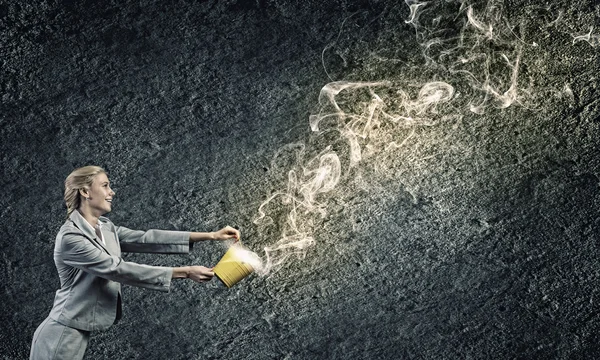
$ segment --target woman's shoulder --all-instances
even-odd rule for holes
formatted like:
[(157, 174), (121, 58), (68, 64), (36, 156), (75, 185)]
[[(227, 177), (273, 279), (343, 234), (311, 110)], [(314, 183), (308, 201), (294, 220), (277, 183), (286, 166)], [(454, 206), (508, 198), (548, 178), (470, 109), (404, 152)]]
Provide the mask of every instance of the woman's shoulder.
[(65, 242), (73, 238), (79, 239), (85, 237), (82, 231), (71, 221), (67, 220), (61, 227), (58, 232), (55, 239), (55, 250), (60, 250)]
[(61, 227), (58, 232), (58, 236), (62, 236), (68, 233), (81, 233), (81, 231), (74, 223), (74, 222), (68, 219)]

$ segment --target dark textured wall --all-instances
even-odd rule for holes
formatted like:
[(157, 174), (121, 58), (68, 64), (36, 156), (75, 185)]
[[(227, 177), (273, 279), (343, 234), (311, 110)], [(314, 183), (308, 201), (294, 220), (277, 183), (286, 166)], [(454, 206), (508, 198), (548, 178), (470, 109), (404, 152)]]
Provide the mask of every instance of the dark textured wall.
[[(315, 242), (301, 257), (291, 256), (280, 270), (265, 276), (253, 275), (229, 290), (216, 280), (204, 285), (176, 281), (168, 295), (124, 286), (124, 319), (108, 331), (93, 334), (86, 356), (91, 359), (111, 359), (508, 358), (595, 358), (598, 350), (598, 236), (600, 232), (600, 129), (598, 91), (600, 6), (593, 1), (494, 1), (432, 2), (410, 23), (409, 5), (399, 1), (226, 1), (191, 2), (0, 1), (1, 158), (0, 237), (2, 246), (0, 358), (26, 359), (35, 327), (47, 316), (59, 284), (52, 258), (54, 238), (65, 217), (61, 183), (73, 168), (94, 163), (107, 169), (117, 194), (110, 220), (128, 227), (212, 231), (228, 224), (241, 229), (245, 243), (263, 257), (262, 247), (273, 245), (286, 218), (285, 204), (270, 204), (274, 226), (254, 224), (260, 204), (272, 193), (285, 187), (286, 172), (302, 164), (279, 150), (287, 144), (303, 142), (308, 158), (331, 144), (342, 160), (343, 177), (335, 190), (318, 196), (326, 215), (310, 218), (307, 227)], [(371, 89), (386, 102), (384, 112), (402, 114), (402, 92), (413, 100), (426, 82), (443, 81), (455, 87), (454, 98), (419, 116), (423, 123), (384, 122), (372, 131), (382, 136), (360, 139), (364, 157), (360, 164), (349, 169), (346, 143), (337, 132), (311, 133), (308, 118), (328, 105), (319, 102), (319, 89), (333, 80), (391, 82)], [(125, 260), (156, 265), (214, 265), (224, 252), (224, 245), (205, 243), (188, 256), (126, 254)], [(345, 111), (361, 113), (374, 95), (365, 89), (339, 93)], [(515, 59), (519, 59), (514, 102), (505, 107), (485, 88), (483, 79), (508, 96)], [(399, 148), (380, 145), (387, 137), (405, 144)], [(467, 23), (468, 6), (483, 28)]]

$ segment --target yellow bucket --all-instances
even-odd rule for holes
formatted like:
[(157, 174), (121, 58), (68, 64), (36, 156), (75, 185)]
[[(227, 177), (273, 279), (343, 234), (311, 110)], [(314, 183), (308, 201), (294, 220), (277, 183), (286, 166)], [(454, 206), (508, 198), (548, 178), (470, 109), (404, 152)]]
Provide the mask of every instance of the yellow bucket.
[(253, 263), (256, 267), (256, 254), (248, 250), (244, 247), (238, 241), (231, 246), (224, 255), (219, 262), (213, 269), (214, 274), (229, 288), (231, 287), (254, 271)]

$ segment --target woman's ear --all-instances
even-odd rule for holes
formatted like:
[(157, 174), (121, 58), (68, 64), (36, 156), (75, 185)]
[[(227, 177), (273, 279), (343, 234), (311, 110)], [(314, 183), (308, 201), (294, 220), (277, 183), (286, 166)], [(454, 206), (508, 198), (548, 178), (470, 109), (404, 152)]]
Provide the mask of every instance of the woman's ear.
[(88, 198), (89, 196), (89, 194), (88, 189), (84, 188), (80, 188), (82, 189), (79, 189), (79, 194), (84, 198)]

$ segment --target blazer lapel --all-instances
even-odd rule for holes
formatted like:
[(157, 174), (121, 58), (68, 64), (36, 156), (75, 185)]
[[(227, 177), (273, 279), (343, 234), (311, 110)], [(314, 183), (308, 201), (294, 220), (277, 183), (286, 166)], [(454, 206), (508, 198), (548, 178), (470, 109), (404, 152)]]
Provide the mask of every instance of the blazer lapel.
[[(83, 216), (77, 211), (79, 210), (74, 210), (70, 216), (70, 220), (72, 220), (76, 227), (82, 231), (82, 233), (96, 245), (108, 253), (108, 254), (113, 255), (112, 252), (108, 251), (108, 247), (103, 244), (101, 239), (99, 239), (95, 232), (87, 222)], [(107, 232), (103, 232), (103, 235), (106, 236), (105, 233)], [(107, 240), (105, 237), (105, 241)]]

